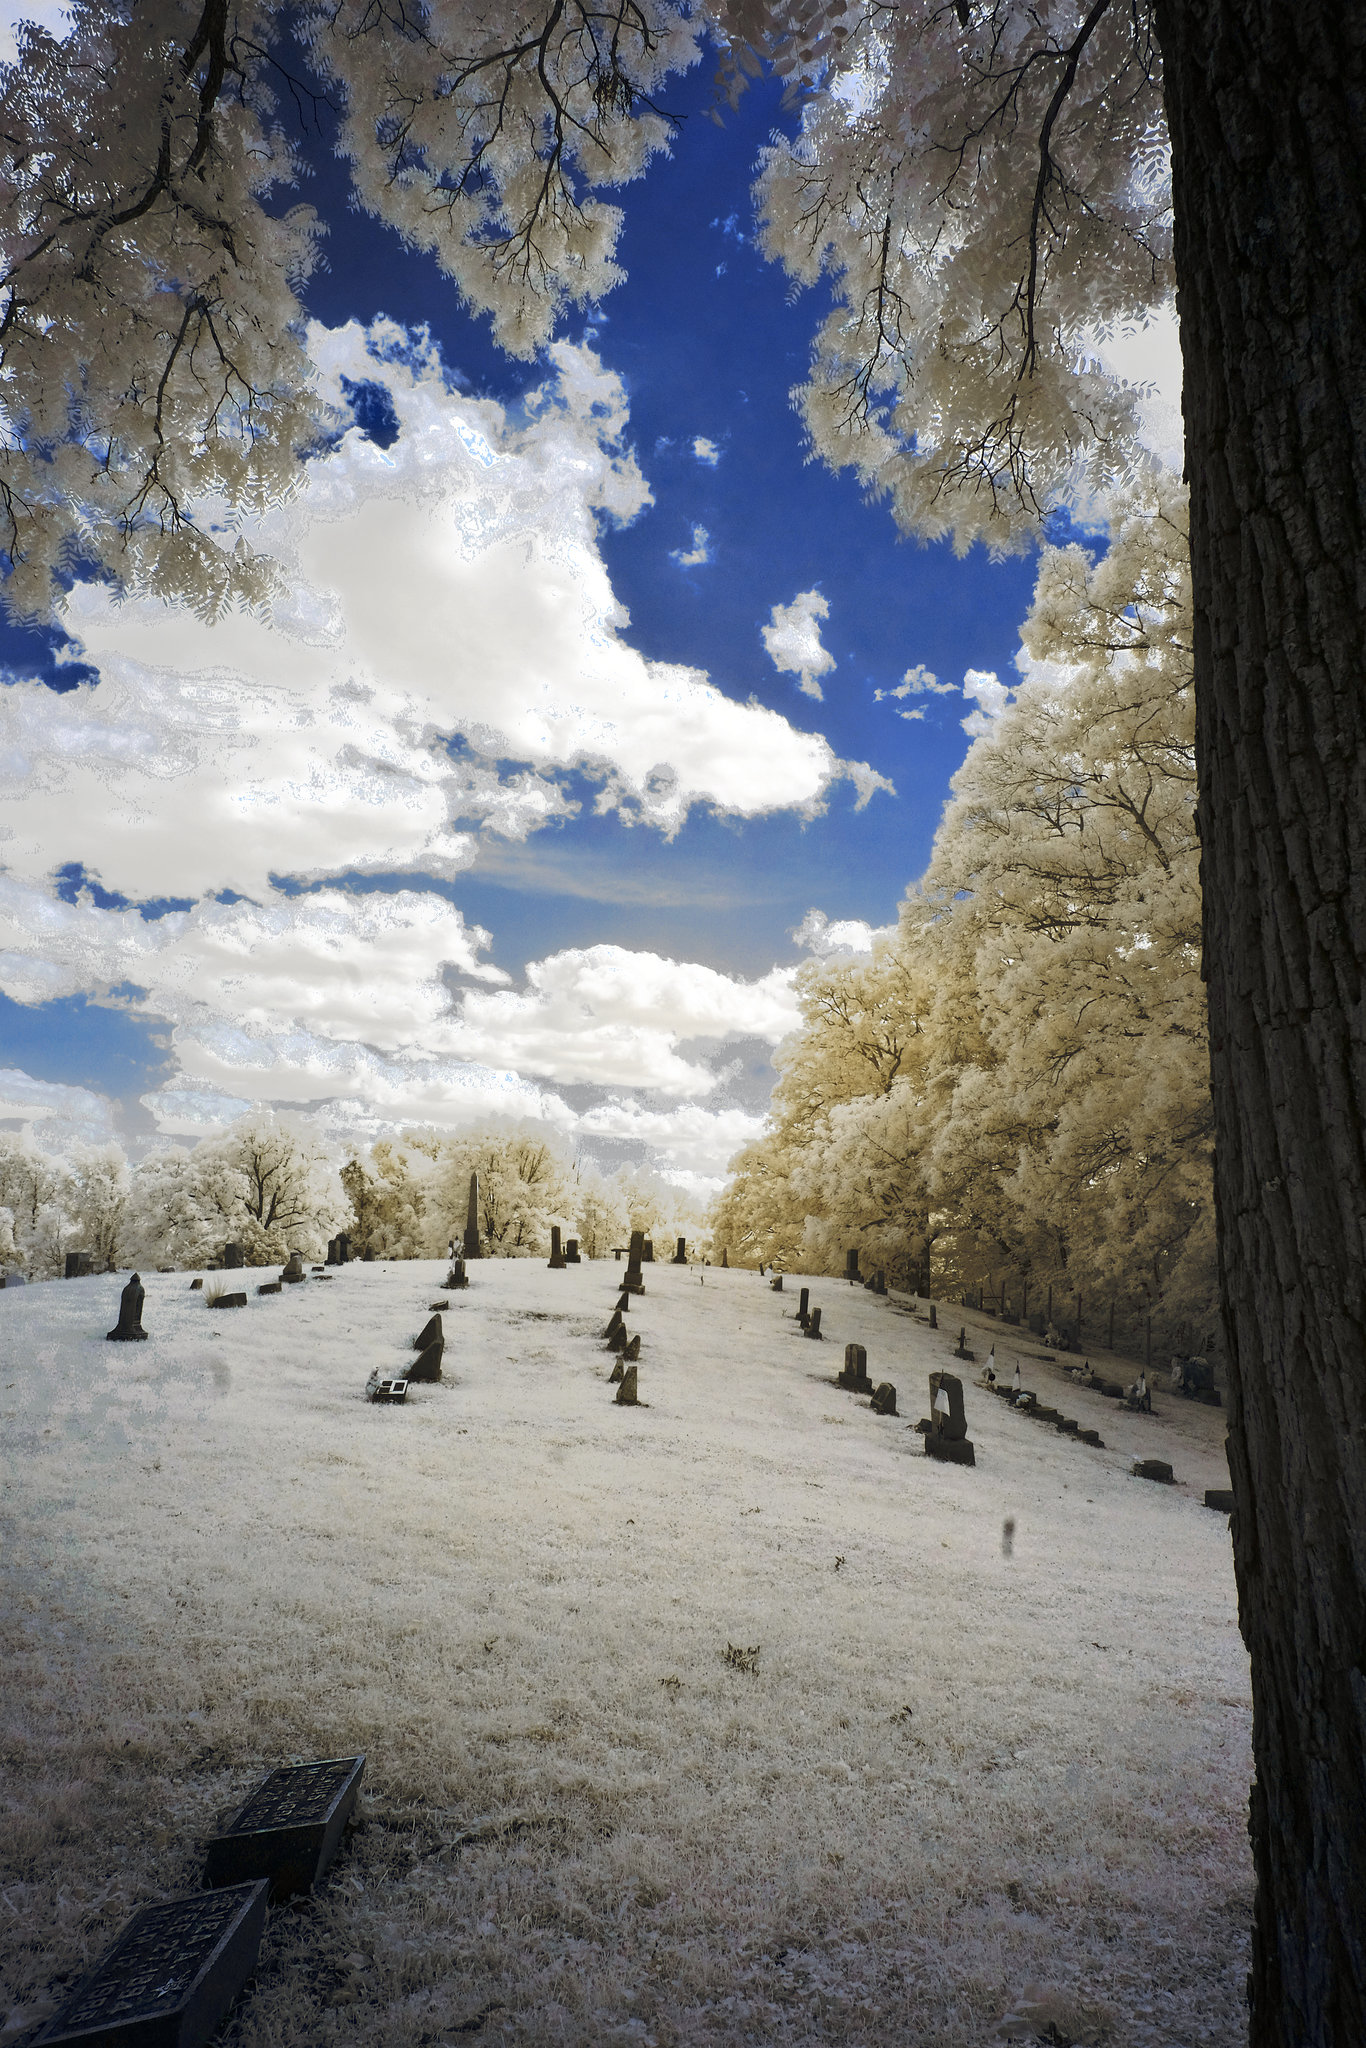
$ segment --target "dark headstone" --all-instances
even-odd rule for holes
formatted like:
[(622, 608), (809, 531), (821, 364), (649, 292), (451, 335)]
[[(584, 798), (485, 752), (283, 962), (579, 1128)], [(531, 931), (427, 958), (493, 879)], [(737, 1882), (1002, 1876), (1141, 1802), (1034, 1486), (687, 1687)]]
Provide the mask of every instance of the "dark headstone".
[(176, 1897), (141, 1908), (93, 1970), (84, 1976), (37, 2038), (42, 2044), (84, 2044), (84, 2048), (197, 2048), (209, 2041), (254, 1968), (265, 1923), (269, 1884), (258, 1881)]
[(867, 1373), (866, 1348), (853, 1342), (846, 1344), (843, 1369), (837, 1377), (837, 1384), (848, 1391), (872, 1393), (872, 1384)]
[(578, 1239), (574, 1237), (569, 1237), (566, 1242), (564, 1255), (566, 1264), (577, 1263), (581, 1262)]
[(929, 1374), (931, 1417), (936, 1435), (950, 1442), (964, 1441), (967, 1435), (962, 1382), (957, 1376), (942, 1372)]
[(1235, 1506), (1234, 1492), (1227, 1489), (1207, 1489), (1204, 1496), (1204, 1504), (1207, 1508), (1224, 1513), (1233, 1513)]
[(855, 1247), (847, 1249), (846, 1258), (845, 1278), (851, 1283), (857, 1282), (860, 1278), (859, 1269), (859, 1250)]
[(1078, 1430), (1079, 1440), (1091, 1447), (1104, 1448), (1104, 1442), (1098, 1431), (1089, 1428)]
[(282, 1293), (282, 1281), (278, 1280), (258, 1284), (257, 1291), (258, 1296)]
[(644, 1262), (649, 1263), (653, 1262), (654, 1256), (652, 1240), (644, 1239), (642, 1243), (641, 1255)]
[(723, 1247), (720, 1264), (722, 1268), (728, 1268), (728, 1252), (727, 1248)]
[(429, 1308), (432, 1312), (437, 1313), (448, 1310), (450, 1305), (448, 1300), (440, 1299), (429, 1303)]
[(269, 1880), (273, 1901), (311, 1890), (323, 1876), (336, 1853), (345, 1826), (355, 1806), (365, 1762), (363, 1755), (278, 1768), (253, 1792), (219, 1833), (209, 1841), (203, 1880), (207, 1888), (236, 1884), (246, 1878)]
[(434, 1340), (428, 1343), (405, 1370), (409, 1382), (428, 1383), (439, 1381), (443, 1375), (441, 1365), (445, 1341), (438, 1335)]
[(678, 1237), (676, 1244), (676, 1250), (672, 1262), (676, 1265), (686, 1265), (687, 1261), (685, 1237)]
[(641, 1231), (633, 1231), (630, 1236), (627, 1265), (623, 1283), (624, 1291), (631, 1292), (643, 1291), (643, 1281), (641, 1270), (644, 1253), (644, 1237)]
[(805, 1330), (809, 1317), (809, 1288), (803, 1287), (799, 1292), (798, 1321), (801, 1327)]
[(246, 1291), (235, 1291), (221, 1294), (216, 1299), (212, 1298), (208, 1300), (207, 1305), (215, 1309), (233, 1308), (247, 1305), (248, 1299)]
[(608, 1348), (614, 1352), (623, 1352), (629, 1340), (624, 1324), (619, 1321), (617, 1327), (607, 1340)]
[(465, 1259), (478, 1259), (481, 1255), (478, 1224), (478, 1172), (472, 1172), (470, 1178), (466, 1222), (463, 1236), (462, 1249)]
[(634, 1365), (628, 1365), (625, 1370), (615, 1398), (617, 1405), (638, 1405), (638, 1368)]
[(463, 1256), (454, 1260), (443, 1284), (448, 1288), (454, 1290), (463, 1290), (469, 1285)]
[(93, 1269), (93, 1255), (85, 1251), (70, 1251), (65, 1254), (64, 1278), (70, 1279), (89, 1276)]
[(967, 1439), (949, 1439), (932, 1430), (925, 1437), (925, 1454), (942, 1462), (949, 1462), (966, 1466), (975, 1466), (975, 1451), (973, 1443)]
[(937, 1330), (938, 1326), (936, 1306), (932, 1301), (929, 1308), (929, 1314), (928, 1321), (930, 1330)]
[(306, 1279), (301, 1255), (296, 1251), (291, 1251), (280, 1276), (287, 1284), (301, 1283)]
[(204, 1284), (202, 1277), (196, 1277), (190, 1284), (190, 1291), (202, 1290)]
[(440, 1313), (432, 1315), (420, 1333), (412, 1341), (412, 1349), (419, 1352), (423, 1351), (434, 1342), (443, 1340), (444, 1336)]
[(882, 1415), (897, 1416), (896, 1389), (892, 1383), (884, 1382), (878, 1384), (871, 1397), (870, 1405), (874, 1412)]
[(336, 1240), (337, 1252), (337, 1263), (343, 1265), (349, 1262), (350, 1256), (350, 1241), (348, 1233), (343, 1232), (339, 1234)]
[(383, 1376), (374, 1371), (367, 1382), (366, 1391), (368, 1400), (375, 1403), (403, 1403), (406, 1399), (408, 1382), (405, 1376)]
[(629, 1339), (624, 1348), (622, 1354), (623, 1361), (628, 1366), (639, 1359), (641, 1338), (639, 1332)]
[(616, 1313), (624, 1313), (632, 1304), (632, 1298), (630, 1290), (623, 1288), (616, 1306)]
[(873, 1290), (877, 1295), (883, 1296), (887, 1295), (887, 1285), (885, 1269), (877, 1269), (874, 1275)]
[(810, 1309), (804, 1333), (808, 1339), (821, 1340), (822, 1336), (820, 1325), (822, 1312), (820, 1306)]
[(769, 1283), (773, 1291), (783, 1291), (783, 1275), (780, 1273), (774, 1276)]
[(326, 1265), (334, 1265), (338, 1263), (337, 1252), (337, 1240), (333, 1238), (328, 1240), (325, 1261)]
[(619, 1306), (613, 1313), (603, 1333), (603, 1340), (609, 1342), (622, 1327), (622, 1312)]
[(243, 1267), (244, 1261), (242, 1245), (238, 1242), (228, 1242), (223, 1245), (222, 1254), (222, 1266), (224, 1270), (237, 1270)]
[(609, 1384), (619, 1384), (624, 1376), (625, 1368), (621, 1356), (617, 1355), (612, 1370), (609, 1376)]
[(115, 1328), (107, 1333), (108, 1341), (138, 1341), (146, 1339), (148, 1333), (142, 1328), (141, 1317), (144, 1299), (144, 1290), (138, 1274), (134, 1272), (121, 1293), (118, 1319)]
[(1131, 1475), (1164, 1484), (1175, 1484), (1172, 1467), (1166, 1462), (1155, 1459), (1141, 1459), (1134, 1461)]
[(551, 1248), (549, 1262), (549, 1267), (553, 1269), (565, 1269), (565, 1260), (561, 1240), (561, 1227), (556, 1224), (551, 1226)]
[(966, 1346), (966, 1329), (964, 1325), (960, 1330), (958, 1344), (953, 1355), (960, 1361), (975, 1362), (975, 1352)]
[(1078, 1434), (1079, 1426), (1075, 1419), (1059, 1417), (1056, 1425), (1060, 1433), (1069, 1434)]

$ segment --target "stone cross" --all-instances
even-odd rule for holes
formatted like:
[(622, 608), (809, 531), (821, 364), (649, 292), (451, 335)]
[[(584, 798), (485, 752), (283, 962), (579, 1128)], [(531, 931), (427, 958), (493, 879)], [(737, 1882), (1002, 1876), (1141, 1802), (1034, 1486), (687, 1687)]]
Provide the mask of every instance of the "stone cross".
[(479, 1235), (478, 1198), (478, 1172), (472, 1172), (470, 1178), (467, 1212), (462, 1248), (465, 1259), (479, 1258), (481, 1254)]
[(118, 1320), (115, 1328), (107, 1333), (107, 1341), (132, 1341), (145, 1340), (148, 1334), (142, 1326), (141, 1317), (144, 1298), (144, 1290), (139, 1276), (135, 1271), (121, 1293)]

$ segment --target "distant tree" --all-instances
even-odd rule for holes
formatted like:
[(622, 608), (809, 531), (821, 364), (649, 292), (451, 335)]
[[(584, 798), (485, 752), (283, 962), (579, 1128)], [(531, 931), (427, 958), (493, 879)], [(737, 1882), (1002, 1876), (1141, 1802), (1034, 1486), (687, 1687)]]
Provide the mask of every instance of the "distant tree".
[(548, 1255), (552, 1223), (568, 1230), (572, 1203), (570, 1164), (565, 1148), (546, 1136), (541, 1126), (530, 1125), (461, 1133), (441, 1141), (433, 1177), (433, 1193), (428, 1225), (428, 1255), (438, 1255), (453, 1234), (458, 1248), (464, 1225), (470, 1173), (477, 1172), (479, 1179), (479, 1229), (485, 1253), (504, 1257)]
[(431, 1161), (425, 1152), (419, 1158), (427, 1173), (415, 1173), (412, 1149), (381, 1139), (371, 1147), (369, 1166), (355, 1153), (341, 1169), (340, 1179), (351, 1206), (350, 1236), (352, 1256), (388, 1259), (418, 1258), (426, 1255), (425, 1226)]
[(75, 1146), (65, 1163), (70, 1177), (72, 1209), (83, 1247), (92, 1253), (97, 1269), (103, 1270), (120, 1265), (132, 1177), (126, 1157), (118, 1144), (112, 1142), (102, 1146)]
[(621, 1244), (628, 1229), (627, 1211), (617, 1186), (590, 1164), (575, 1162), (570, 1210), (583, 1257), (595, 1259), (609, 1255), (613, 1247)]
[(178, 1267), (204, 1263), (221, 1255), (224, 1242), (240, 1243), (247, 1264), (282, 1262), (293, 1249), (317, 1254), (345, 1217), (346, 1205), (337, 1173), (322, 1145), (268, 1117), (248, 1117), (229, 1131), (202, 1141), (192, 1149), (174, 1145), (147, 1156), (137, 1165), (128, 1199), (128, 1239), (137, 1257)]
[(53, 1277), (64, 1271), (64, 1250), (72, 1248), (77, 1226), (75, 1188), (64, 1162), (45, 1153), (31, 1139), (0, 1132), (0, 1205), (10, 1213), (12, 1240), (11, 1260), (32, 1280)]

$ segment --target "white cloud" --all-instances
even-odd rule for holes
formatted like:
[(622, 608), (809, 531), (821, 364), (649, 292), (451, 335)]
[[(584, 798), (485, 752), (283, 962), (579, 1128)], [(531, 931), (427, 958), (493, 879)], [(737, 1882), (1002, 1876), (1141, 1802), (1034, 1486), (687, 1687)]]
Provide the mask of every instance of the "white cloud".
[(870, 953), (875, 939), (888, 935), (894, 927), (874, 928), (865, 921), (856, 919), (830, 920), (822, 911), (813, 907), (791, 935), (797, 945), (822, 960), (839, 955)]
[(62, 0), (22, 0), (22, 4), (0, 5), (0, 65), (16, 62), (18, 52), (16, 29), (21, 22), (32, 22), (45, 29), (58, 40), (64, 40), (71, 30), (71, 19), (69, 10)]
[(756, 1037), (775, 1043), (799, 1022), (789, 970), (777, 969), (749, 983), (701, 965), (605, 944), (562, 951), (527, 967), (525, 991), (465, 991), (456, 1017), (428, 1037), (435, 1050), (466, 1060), (512, 1068), (557, 1082), (644, 1089), (680, 1098), (706, 1094), (717, 1084), (711, 1070), (677, 1052), (680, 1041)]
[(706, 1182), (708, 1193), (718, 1186), (733, 1155), (760, 1134), (766, 1119), (735, 1107), (710, 1110), (696, 1104), (684, 1104), (668, 1110), (648, 1109), (633, 1101), (612, 1100), (585, 1113), (579, 1120), (578, 1133), (588, 1141), (597, 1136), (643, 1143), (655, 1154), (656, 1169), (682, 1185), (695, 1186), (700, 1178)]
[(1140, 441), (1169, 469), (1179, 473), (1184, 464), (1184, 436), (1182, 418), (1183, 367), (1178, 322), (1174, 305), (1169, 302), (1143, 325), (1109, 333), (1093, 332), (1090, 339), (1096, 358), (1110, 374), (1144, 391), (1138, 407)]
[(19, 1122), (39, 1143), (57, 1151), (74, 1142), (106, 1142), (114, 1136), (114, 1106), (108, 1097), (88, 1089), (37, 1079), (18, 1068), (0, 1069), (0, 1123)]
[[(955, 694), (956, 685), (939, 681), (936, 675), (923, 664), (917, 664), (905, 672), (901, 683), (892, 689), (874, 691), (875, 701), (890, 699), (900, 700), (910, 696), (928, 693), (950, 695)], [(903, 713), (902, 716), (924, 716), (920, 713)]]
[(829, 615), (829, 603), (816, 589), (797, 594), (789, 605), (774, 605), (771, 616), (772, 623), (760, 629), (764, 646), (777, 669), (797, 675), (802, 692), (818, 700), (824, 698), (818, 679), (836, 666), (835, 657), (821, 645), (820, 625)]
[(704, 436), (698, 436), (693, 439), (692, 451), (698, 462), (711, 467), (718, 465), (722, 451), (716, 443)]
[(690, 550), (671, 550), (670, 557), (679, 567), (686, 568), (708, 564), (712, 559), (708, 529), (696, 523), (692, 530), (692, 542)]
[(977, 708), (961, 721), (963, 730), (975, 738), (990, 732), (995, 721), (1005, 710), (1010, 700), (1010, 688), (1000, 681), (995, 672), (969, 669), (964, 676), (963, 695), (967, 700), (975, 700)]

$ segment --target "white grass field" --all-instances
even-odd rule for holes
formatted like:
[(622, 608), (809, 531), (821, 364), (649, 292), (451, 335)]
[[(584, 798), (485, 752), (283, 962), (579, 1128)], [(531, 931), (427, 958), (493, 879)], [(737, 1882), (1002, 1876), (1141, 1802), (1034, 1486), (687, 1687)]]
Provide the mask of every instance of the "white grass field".
[[(3, 1838), (0, 1842), (0, 2041), (14, 2048), (140, 1904), (195, 1883), (212, 1826), (277, 1762), (367, 1752), (360, 1821), (316, 1899), (272, 1913), (255, 1982), (220, 2036), (236, 2048), (502, 2043), (980, 2048), (1013, 2040), (1176, 2048), (1243, 2043), (1251, 1880), (1245, 1828), (1250, 1714), (1226, 1519), (1202, 1507), (1204, 1488), (1226, 1484), (1222, 1414), (1163, 1398), (1156, 1417), (1127, 1416), (1026, 1354), (1026, 1382), (1106, 1437), (1088, 1450), (966, 1384), (975, 1470), (927, 1461), (913, 1428), (964, 1315), (934, 1334), (900, 1302), (816, 1280), (828, 1341), (799, 1337), (793, 1276), (780, 1297), (752, 1272), (653, 1268), (628, 1328), (642, 1334), (639, 1410), (615, 1407), (601, 1342), (621, 1267), (486, 1261), (446, 1312), (445, 1380), (388, 1409), (362, 1398), (370, 1368), (396, 1369), (440, 1289), (441, 1265), (357, 1266), (264, 1299), (210, 1311), (185, 1274), (145, 1276), (147, 1344), (106, 1344), (124, 1275), (0, 1292), (0, 1431), (3, 1437)], [(884, 1419), (829, 1383), (851, 1338), (898, 1388), (903, 1415)], [(1133, 1454), (1168, 1458), (1181, 1484), (1170, 1489), (1129, 1476)], [(726, 1646), (758, 1647), (756, 1674), (726, 1664)]]

